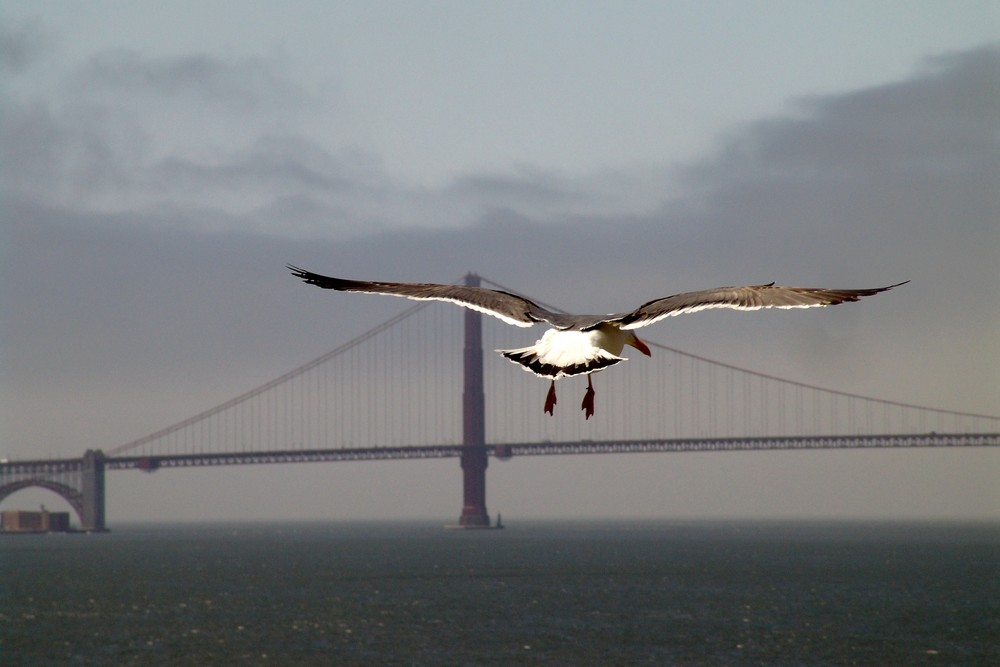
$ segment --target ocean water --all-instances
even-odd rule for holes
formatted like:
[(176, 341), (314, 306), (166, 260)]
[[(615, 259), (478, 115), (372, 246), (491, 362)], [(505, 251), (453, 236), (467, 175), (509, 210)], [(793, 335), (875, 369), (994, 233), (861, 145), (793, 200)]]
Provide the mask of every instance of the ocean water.
[(1000, 665), (1000, 525), (615, 522), (513, 523), (504, 531), (446, 531), (434, 523), (119, 526), (105, 535), (0, 535), (0, 661), (2, 665), (793, 665)]

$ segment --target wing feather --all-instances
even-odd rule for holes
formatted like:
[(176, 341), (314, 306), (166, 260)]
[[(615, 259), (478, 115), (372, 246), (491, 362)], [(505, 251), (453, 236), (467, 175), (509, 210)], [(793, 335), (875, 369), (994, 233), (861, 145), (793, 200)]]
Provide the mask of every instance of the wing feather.
[(341, 291), (390, 295), (416, 300), (433, 300), (451, 303), (493, 316), (509, 324), (521, 327), (529, 327), (556, 315), (525, 298), (503, 291), (471, 286), (422, 283), (374, 282), (350, 280), (330, 277), (303, 270), (292, 265), (287, 266), (293, 275), (307, 283), (326, 289)]
[(607, 321), (618, 323), (622, 329), (633, 329), (647, 326), (670, 316), (716, 308), (725, 308), (741, 310), (756, 310), (764, 308), (801, 308), (818, 307), (856, 301), (861, 297), (873, 295), (909, 282), (905, 282), (880, 288), (839, 290), (835, 289), (790, 287), (776, 286), (772, 283), (764, 285), (719, 288), (679, 294), (649, 301), (630, 312), (610, 317)]

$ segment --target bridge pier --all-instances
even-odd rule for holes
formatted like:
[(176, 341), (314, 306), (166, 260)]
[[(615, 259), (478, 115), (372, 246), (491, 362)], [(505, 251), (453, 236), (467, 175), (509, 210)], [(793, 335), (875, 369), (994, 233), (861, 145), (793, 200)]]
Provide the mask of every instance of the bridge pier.
[[(460, 460), (463, 473), (463, 506), (458, 525), (465, 528), (489, 528), (491, 525), (485, 502), (485, 474), (488, 462), (485, 445), (485, 397), (483, 375), (482, 327), (481, 314), (467, 309), (464, 315), (465, 333), (464, 357), (463, 426), (463, 449)], [(470, 273), (465, 276), (465, 285), (477, 287), (481, 284), (478, 275)]]
[(107, 530), (105, 522), (105, 480), (106, 458), (101, 450), (88, 450), (82, 458), (41, 460), (15, 462), (5, 461), (0, 462), (0, 501), (20, 490), (32, 487), (44, 488), (57, 494), (69, 503), (79, 519), (81, 530), (89, 532), (102, 532)]

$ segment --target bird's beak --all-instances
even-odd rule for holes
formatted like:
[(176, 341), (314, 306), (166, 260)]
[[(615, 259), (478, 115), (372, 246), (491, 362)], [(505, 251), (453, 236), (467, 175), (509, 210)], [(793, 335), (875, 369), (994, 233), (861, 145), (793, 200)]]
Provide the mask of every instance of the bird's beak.
[(651, 356), (651, 352), (648, 346), (641, 340), (637, 337), (633, 335), (633, 339), (627, 343), (638, 350), (642, 353), (647, 356)]

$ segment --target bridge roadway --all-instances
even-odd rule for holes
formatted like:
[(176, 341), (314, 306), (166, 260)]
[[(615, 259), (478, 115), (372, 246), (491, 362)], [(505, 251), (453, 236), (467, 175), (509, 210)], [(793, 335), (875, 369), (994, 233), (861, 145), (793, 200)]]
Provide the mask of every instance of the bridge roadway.
[[(972, 433), (950, 434), (927, 433), (923, 434), (807, 436), (631, 440), (597, 440), (488, 444), (482, 446), (487, 454), (503, 460), (516, 456), (685, 452), (706, 451), (750, 451), (773, 450), (956, 447), (981, 447), (1000, 446), (1000, 433)], [(253, 464), (296, 463), (444, 458), (459, 458), (469, 446), (460, 444), (444, 444), (429, 446), (393, 446), (381, 447), (174, 454), (166, 455), (105, 457), (105, 469), (138, 469), (150, 472), (163, 468)]]
[[(903, 448), (1000, 447), (1000, 433), (940, 433), (919, 434), (832, 436), (793, 436), (771, 437), (534, 442), (473, 445), (467, 444), (447, 444), (432, 446), (413, 446), (172, 454), (141, 456), (106, 456), (100, 451), (88, 450), (82, 458), (9, 461), (0, 462), (0, 501), (21, 489), (33, 486), (45, 487), (66, 499), (77, 513), (83, 531), (105, 531), (105, 471), (109, 469), (135, 469), (152, 472), (161, 468), (171, 468), (226, 465), (441, 458), (461, 458), (465, 472), (470, 458), (481, 462), (480, 477), (484, 471), (487, 455), (504, 461), (514, 456), (678, 452)], [(489, 526), (480, 487), (476, 512), (481, 508), (486, 522), (475, 527)]]

